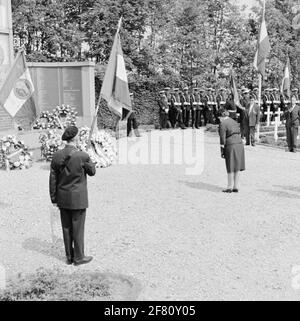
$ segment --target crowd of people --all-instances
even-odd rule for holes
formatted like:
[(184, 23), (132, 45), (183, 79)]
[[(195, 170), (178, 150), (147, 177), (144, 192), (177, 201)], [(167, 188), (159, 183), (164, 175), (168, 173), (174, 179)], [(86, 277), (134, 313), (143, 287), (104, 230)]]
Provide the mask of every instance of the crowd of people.
[[(217, 93), (215, 89), (211, 87), (207, 89), (195, 87), (189, 88), (185, 86), (181, 92), (178, 87), (171, 90), (170, 86), (159, 92), (160, 98), (159, 102), (160, 112), (160, 128), (163, 129), (179, 127), (183, 129), (190, 127), (197, 129), (208, 124), (219, 124), (218, 110), (223, 108), (229, 112), (230, 117), (236, 120), (240, 125), (242, 138), (246, 138), (246, 144), (255, 144), (254, 138), (255, 128), (259, 122), (266, 122), (268, 117), (270, 121), (273, 121), (277, 115), (283, 121), (284, 113), (290, 104), (290, 95), (286, 92), (281, 94), (279, 88), (266, 88), (262, 91), (260, 109), (258, 106), (258, 100), (259, 92), (258, 88), (250, 89), (243, 87), (238, 90), (240, 103), (234, 102), (234, 98), (232, 93), (224, 88), (220, 88)], [(299, 103), (298, 89), (294, 88), (291, 93)]]

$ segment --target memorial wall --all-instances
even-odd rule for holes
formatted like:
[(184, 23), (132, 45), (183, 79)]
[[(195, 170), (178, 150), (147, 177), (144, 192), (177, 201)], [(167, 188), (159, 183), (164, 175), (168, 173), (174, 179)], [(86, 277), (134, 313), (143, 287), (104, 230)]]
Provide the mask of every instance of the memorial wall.
[(91, 62), (75, 62), (73, 63), (28, 63), (29, 68), (35, 88), (34, 97), (36, 109), (38, 114), (42, 111), (52, 111), (56, 106), (64, 104), (76, 108), (78, 115), (78, 125), (81, 126), (85, 125), (90, 127), (95, 109), (95, 86), (94, 73), (95, 65)]

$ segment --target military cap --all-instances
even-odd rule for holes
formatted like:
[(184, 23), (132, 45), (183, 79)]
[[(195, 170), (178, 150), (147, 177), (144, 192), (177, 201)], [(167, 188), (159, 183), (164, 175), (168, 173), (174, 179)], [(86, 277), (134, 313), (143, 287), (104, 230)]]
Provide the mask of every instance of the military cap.
[(160, 94), (164, 94), (166, 92), (163, 90), (158, 93)]
[(199, 88), (197, 87), (192, 88), (196, 91), (199, 91)]
[(279, 89), (278, 88), (274, 88), (271, 90), (275, 91), (279, 91)]
[(263, 90), (267, 91), (271, 91), (271, 89), (269, 88), (267, 88)]
[(298, 88), (293, 88), (292, 91), (298, 92), (299, 91)]
[(205, 92), (205, 91), (202, 87), (201, 89), (200, 87), (199, 92)]
[(212, 91), (214, 89), (210, 87), (211, 88), (207, 88), (207, 91)]
[(133, 96), (133, 93), (130, 93), (130, 96)]
[(250, 90), (247, 88), (246, 88), (242, 91), (245, 95), (245, 93), (250, 93)]
[(226, 88), (222, 87), (218, 90), (223, 91), (225, 91), (225, 89)]
[(164, 87), (166, 88), (163, 90), (168, 91), (172, 88), (168, 87)]
[(179, 91), (179, 88), (174, 88), (175, 93), (176, 92)]
[(259, 89), (260, 88), (257, 87), (253, 88), (253, 91), (258, 91)]
[(188, 90), (189, 88), (187, 86), (182, 89), (184, 90)]
[(69, 141), (75, 137), (78, 133), (78, 128), (75, 126), (70, 126), (66, 128), (62, 136), (62, 140), (65, 141)]

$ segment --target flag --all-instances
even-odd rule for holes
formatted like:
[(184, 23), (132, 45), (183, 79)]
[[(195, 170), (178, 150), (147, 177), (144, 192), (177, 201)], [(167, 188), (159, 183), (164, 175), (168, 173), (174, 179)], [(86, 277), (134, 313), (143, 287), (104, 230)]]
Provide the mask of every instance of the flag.
[(112, 112), (116, 114), (122, 119), (127, 118), (132, 109), (131, 100), (128, 86), (128, 82), (123, 55), (119, 33), (122, 17), (119, 22), (117, 33), (116, 33), (108, 64), (101, 89), (100, 96), (106, 100), (109, 108)]
[(233, 73), (233, 71), (231, 71), (230, 74), (230, 89), (233, 96), (233, 98), (235, 105), (239, 106), (240, 104), (239, 96), (238, 93), (234, 78)]
[(9, 113), (12, 118), (16, 119), (27, 116), (31, 118), (36, 118), (36, 110), (31, 98), (34, 91), (34, 86), (30, 74), (29, 70), (26, 64), (25, 56), (24, 51), (19, 51), (17, 56), (0, 90), (0, 105)]
[(281, 90), (282, 94), (284, 94), (285, 90), (289, 98), (290, 96), (290, 90), (291, 78), (290, 69), (290, 65), (289, 56), (287, 59), (286, 65), (284, 71), (284, 75), (282, 81)]
[(263, 8), (263, 14), (258, 41), (257, 45), (257, 49), (254, 60), (254, 68), (261, 74), (264, 79), (265, 77), (265, 65), (266, 59), (271, 49), (265, 20), (265, 8)]

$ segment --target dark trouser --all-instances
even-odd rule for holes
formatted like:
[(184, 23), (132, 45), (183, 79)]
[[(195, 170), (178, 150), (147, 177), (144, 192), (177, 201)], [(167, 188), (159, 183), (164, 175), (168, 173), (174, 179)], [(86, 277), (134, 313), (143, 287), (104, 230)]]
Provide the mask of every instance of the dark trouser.
[(185, 117), (185, 121), (184, 123), (186, 127), (189, 127), (191, 115), (191, 109), (186, 109)]
[(195, 128), (195, 127), (198, 128), (199, 126), (199, 118), (200, 110), (192, 109), (192, 127)]
[(176, 109), (176, 116), (175, 120), (176, 118), (175, 126), (178, 122), (178, 124), (180, 127), (184, 127), (183, 118), (183, 114), (181, 108), (177, 108), (179, 109)]
[(251, 126), (247, 125), (244, 124), (244, 135), (246, 139), (246, 144), (249, 145), (251, 141), (252, 146), (253, 145), (255, 144), (255, 126)]
[(169, 118), (172, 128), (174, 128), (176, 123), (176, 119), (177, 111), (173, 106), (171, 109), (170, 107), (169, 114)]
[(129, 117), (127, 121), (127, 136), (129, 136), (133, 127), (134, 130), (138, 129), (138, 123), (134, 114), (133, 112)]
[(74, 210), (64, 209), (60, 209), (62, 229), (66, 255), (68, 259), (74, 259), (75, 261), (80, 260), (84, 257), (84, 229), (86, 213), (86, 209)]
[(213, 111), (211, 109), (207, 108), (206, 111), (205, 124), (206, 124), (208, 123), (213, 124)]
[(168, 113), (164, 112), (166, 111), (161, 111), (160, 114), (160, 127), (161, 129), (170, 128), (171, 126), (169, 119)]
[(186, 122), (186, 118), (187, 112), (185, 108), (183, 107), (181, 108), (182, 116), (182, 121), (184, 125)]
[(298, 132), (298, 127), (296, 126), (287, 126), (286, 128), (287, 138), (287, 142), (289, 150), (290, 151), (294, 151), (296, 148)]

